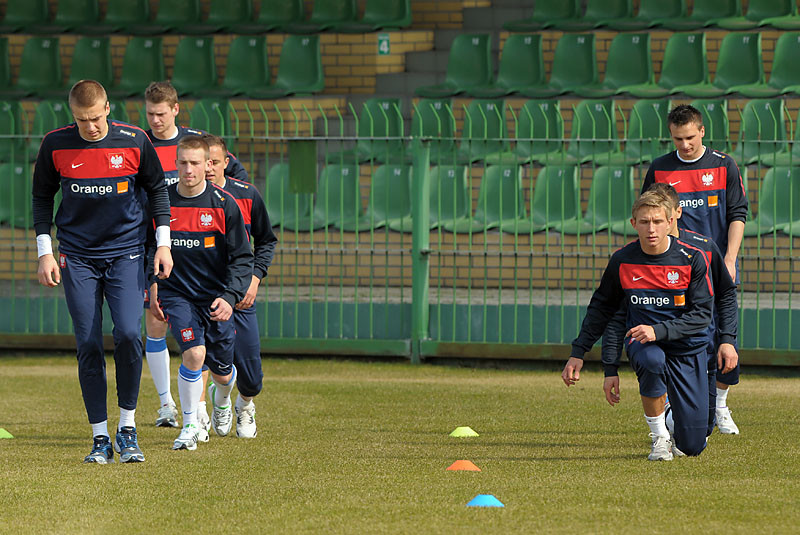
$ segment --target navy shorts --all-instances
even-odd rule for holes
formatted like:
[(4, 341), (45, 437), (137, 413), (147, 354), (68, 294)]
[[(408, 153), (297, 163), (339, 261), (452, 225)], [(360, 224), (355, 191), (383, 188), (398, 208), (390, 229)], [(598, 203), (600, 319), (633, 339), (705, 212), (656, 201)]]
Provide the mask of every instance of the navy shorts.
[(210, 317), (210, 302), (200, 303), (193, 302), (182, 296), (172, 293), (159, 291), (159, 300), (173, 335), (179, 345), (182, 353), (196, 346), (205, 346), (206, 350), (205, 363), (212, 372), (218, 375), (225, 376), (232, 372), (234, 353), (235, 327), (232, 319), (224, 322), (212, 321)]
[(708, 353), (704, 351), (697, 355), (687, 356), (667, 356), (657, 343), (643, 343), (626, 341), (629, 359), (639, 381), (639, 389), (642, 396), (654, 398), (667, 394), (672, 408), (675, 425), (674, 439), (677, 447), (686, 455), (699, 455), (705, 447), (708, 426), (709, 406)]

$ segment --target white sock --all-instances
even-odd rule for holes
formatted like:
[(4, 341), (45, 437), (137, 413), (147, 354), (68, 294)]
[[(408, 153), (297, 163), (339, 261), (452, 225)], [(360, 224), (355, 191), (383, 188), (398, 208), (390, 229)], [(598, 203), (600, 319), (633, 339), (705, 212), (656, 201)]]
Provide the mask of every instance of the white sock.
[(108, 424), (107, 419), (103, 421), (95, 424), (90, 424), (92, 429), (92, 433), (93, 437), (98, 436), (103, 436), (110, 437), (108, 430)]
[(165, 338), (155, 338), (147, 337), (146, 346), (146, 355), (147, 361), (155, 387), (158, 393), (161, 406), (175, 403), (171, 395), (170, 377), (169, 354)]
[(198, 404), (197, 414), (204, 413), (207, 417), (208, 415), (206, 401), (199, 401)]
[(220, 408), (229, 407), (231, 403), (230, 396), (232, 390), (235, 384), (237, 375), (237, 371), (235, 366), (233, 366), (231, 376), (228, 382), (224, 385), (217, 382), (212, 376), (216, 389), (213, 402), (215, 406)]
[(245, 402), (242, 397), (241, 395), (237, 395), (237, 398), (235, 403), (235, 407), (237, 411), (240, 411), (247, 407), (249, 408), (249, 407), (253, 405), (253, 401), (252, 399), (249, 401)]
[(131, 410), (120, 408), (120, 418), (118, 426), (118, 431), (123, 427), (135, 427), (135, 409)]
[(178, 380), (178, 385), (179, 395), (183, 417), (184, 427), (188, 425), (193, 425), (197, 426), (197, 409), (202, 389), (201, 373), (200, 370), (194, 371), (190, 370), (183, 365), (179, 367)]
[(650, 429), (651, 433), (658, 436), (669, 436), (669, 433), (666, 427), (665, 420), (665, 414), (663, 413), (658, 416), (654, 417), (649, 417), (645, 415), (646, 421)]
[(716, 388), (716, 408), (718, 409), (723, 408), (727, 408), (727, 396), (729, 392), (730, 388), (724, 389)]

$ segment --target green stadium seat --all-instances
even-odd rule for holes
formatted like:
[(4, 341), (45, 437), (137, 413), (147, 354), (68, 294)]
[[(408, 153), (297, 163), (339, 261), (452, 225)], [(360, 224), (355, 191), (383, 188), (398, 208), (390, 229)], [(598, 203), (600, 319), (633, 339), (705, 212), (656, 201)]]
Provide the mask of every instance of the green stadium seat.
[(657, 83), (640, 84), (626, 87), (626, 91), (632, 95), (641, 98), (660, 98), (668, 95), (675, 86), (704, 83), (708, 83), (709, 79), (708, 68), (706, 60), (706, 33), (674, 33), (667, 42), (662, 63), (660, 79)]
[(671, 89), (670, 93), (684, 93), (695, 98), (708, 98), (736, 92), (740, 86), (764, 83), (764, 74), (761, 56), (761, 33), (728, 33), (723, 39), (721, 43), (715, 75), (712, 83), (703, 83), (683, 85), (679, 85)]
[(516, 142), (512, 151), (488, 154), (484, 159), (487, 163), (498, 164), (515, 162), (522, 163), (538, 161), (544, 164), (558, 162), (563, 156), (564, 127), (558, 100), (527, 100), (517, 114), (515, 137)]
[(579, 102), (574, 110), (569, 144), (564, 156), (564, 163), (583, 163), (591, 161), (601, 162), (607, 160), (611, 154), (619, 152), (619, 142), (617, 136), (616, 113), (611, 99), (588, 99)]
[[(507, 151), (509, 147), (507, 139), (508, 135), (506, 123), (506, 108), (504, 100), (488, 99), (475, 99), (470, 102), (465, 111), (460, 143), (455, 156), (455, 162), (450, 159), (449, 163), (457, 163), (467, 164), (482, 160), (489, 154)], [(448, 164), (448, 159), (444, 157), (441, 161)]]
[[(471, 209), (470, 195), (467, 177), (467, 167), (458, 165), (438, 165), (429, 170), (429, 228), (433, 229), (441, 227), (446, 224), (453, 224), (457, 220), (468, 217)], [(413, 223), (410, 215), (389, 221), (386, 225), (393, 230), (403, 232), (411, 232)]]
[(735, 17), (741, 16), (741, 0), (695, 0), (691, 14), (687, 17), (682, 17), (666, 19), (660, 21), (660, 26), (667, 29), (678, 31), (691, 31), (714, 25), (717, 19)]
[(110, 111), (109, 115), (110, 119), (119, 121), (127, 123), (130, 123), (130, 118), (124, 101), (120, 102), (109, 102)]
[(182, 24), (174, 30), (183, 34), (199, 35), (205, 35), (219, 32), (224, 30), (227, 31), (232, 27), (238, 24), (248, 23), (252, 18), (252, 0), (210, 0), (208, 13), (205, 19), (197, 23)]
[(531, 206), (531, 217), (518, 220), (505, 221), (501, 225), (501, 230), (514, 234), (529, 234), (545, 230), (560, 222), (580, 218), (578, 167), (570, 165), (547, 165), (542, 167), (536, 179)]
[(764, 21), (781, 17), (793, 16), (797, 14), (797, 9), (795, 0), (749, 0), (747, 11), (743, 16), (739, 16), (722, 18), (715, 20), (715, 25), (728, 30), (748, 30), (764, 25)]
[(267, 182), (267, 195), (266, 202), (271, 224), (276, 227), (290, 230), (309, 231), (316, 229), (311, 212), (313, 204), (311, 194), (305, 193), (292, 193), (290, 185), (289, 176), (289, 163), (280, 163), (273, 166), (268, 173)]
[(377, 167), (372, 174), (371, 187), (369, 202), (366, 212), (357, 218), (346, 219), (338, 223), (337, 227), (347, 231), (362, 231), (379, 228), (386, 225), (391, 221), (397, 222), (410, 217), (411, 211), (411, 166), (403, 165), (388, 164)]
[(756, 236), (783, 229), (785, 232), (794, 234), (800, 227), (796, 220), (800, 218), (800, 167), (781, 167), (768, 168), (759, 188), (758, 201), (758, 211), (754, 218), (745, 223), (744, 236)]
[(51, 21), (30, 24), (25, 27), (26, 33), (53, 35), (73, 31), (79, 27), (88, 26), (99, 23), (99, 9), (98, 0), (58, 0), (55, 15)]
[[(455, 151), (455, 121), (452, 110), (452, 104), (449, 98), (439, 99), (426, 99), (422, 98), (414, 106), (414, 113), (412, 117), (410, 134), (415, 137), (431, 138), (429, 146), (430, 154), (430, 161), (435, 163), (452, 157)], [(409, 151), (407, 158), (411, 155)]]
[(533, 32), (550, 27), (554, 21), (558, 20), (562, 21), (575, 19), (580, 16), (581, 4), (581, 0), (537, 0), (534, 6), (534, 10), (532, 14), (529, 18), (518, 21), (511, 21), (504, 23), (503, 28), (509, 31), (516, 32)]
[(250, 22), (243, 22), (236, 24), (230, 26), (230, 32), (237, 34), (258, 34), (279, 30), (283, 25), (301, 22), (304, 16), (304, 4), (303, 0), (262, 0), (259, 13), (256, 19)]
[(375, 161), (393, 163), (402, 163), (406, 158), (403, 139), (403, 119), (401, 111), (401, 101), (397, 98), (372, 98), (364, 102), (357, 119), (357, 133), (358, 139), (355, 149), (335, 152), (329, 152), (326, 156), (326, 161), (332, 163), (359, 163)]
[(723, 98), (718, 99), (698, 99), (691, 102), (691, 105), (698, 109), (701, 113), (703, 120), (705, 131), (704, 141), (705, 145), (726, 153), (730, 152), (729, 119), (728, 118), (727, 107), (728, 101)]
[[(765, 163), (776, 166), (792, 167), (796, 167), (800, 166), (800, 126), (796, 120), (792, 125), (794, 129), (794, 140), (790, 147), (785, 150), (778, 153), (773, 157), (770, 157)], [(798, 219), (800, 219), (800, 214), (798, 214)], [(800, 116), (800, 112), (798, 112), (798, 116)]]
[(572, 218), (554, 222), (552, 226), (553, 230), (562, 232), (566, 234), (584, 234), (606, 230), (613, 224), (627, 224), (630, 218), (631, 207), (636, 197), (633, 179), (633, 169), (626, 166), (602, 166), (594, 169), (589, 195), (587, 210), (582, 219)]
[(411, 5), (410, 0), (367, 0), (363, 16), (355, 22), (345, 22), (336, 24), (333, 29), (337, 32), (344, 33), (364, 33), (377, 31), (383, 29), (398, 29), (410, 26), (412, 19)]
[(499, 227), (504, 224), (509, 224), (514, 221), (524, 221), (526, 217), (521, 168), (515, 165), (491, 165), (484, 168), (484, 172), (480, 185), (476, 209), (473, 217), (465, 217), (449, 222), (444, 223), (442, 227), (449, 232), (458, 233), (468, 233), (479, 232)]
[(782, 33), (775, 44), (775, 48), (769, 82), (751, 84), (736, 87), (737, 92), (748, 97), (759, 98), (773, 97), (785, 93), (800, 93), (800, 66), (797, 60), (800, 55), (800, 32)]
[(151, 81), (166, 80), (162, 49), (162, 37), (133, 37), (127, 44), (122, 65), (122, 70), (119, 82), (108, 93), (117, 98), (126, 98), (134, 95), (143, 96), (145, 90)]
[(32, 183), (32, 166), (27, 163), (17, 162), (0, 164), (0, 182), (3, 186), (0, 198), (0, 223), (5, 223), (17, 228), (33, 228), (31, 193)]
[(106, 87), (111, 87), (114, 82), (110, 42), (109, 37), (83, 37), (76, 42), (70, 71), (65, 88), (66, 94), (76, 82), (86, 79), (96, 80)]
[(106, 13), (104, 18), (100, 22), (79, 26), (76, 31), (79, 33), (93, 35), (97, 34), (104, 35), (115, 32), (134, 33), (137, 27), (148, 24), (150, 16), (150, 2), (147, 0), (106, 0)]
[(799, 15), (796, 7), (795, 9), (791, 14), (774, 17), (769, 17), (761, 21), (760, 26), (762, 27), (769, 26), (783, 30), (800, 30), (800, 13)]
[(314, 210), (314, 223), (316, 227), (338, 226), (345, 221), (350, 221), (363, 218), (359, 182), (359, 167), (355, 164), (328, 164), (323, 169), (320, 175)]
[(545, 72), (543, 60), (540, 35), (518, 34), (512, 34), (507, 39), (503, 47), (496, 81), (488, 85), (469, 88), (466, 92), (469, 96), (481, 98), (491, 98), (502, 97), (530, 86), (542, 86), (545, 82)]
[[(0, 162), (12, 162), (27, 161), (28, 157), (24, 152), (26, 145), (24, 138), (25, 128), (23, 121), (24, 114), (22, 106), (19, 101), (0, 101)], [(4, 137), (6, 136), (19, 136), (17, 137)]]
[(174, 67), (171, 79), (172, 84), (181, 96), (190, 94), (200, 96), (206, 90), (215, 86), (217, 82), (217, 77), (213, 38), (208, 36), (204, 37), (196, 36), (188, 36), (181, 39), (177, 47), (174, 60)]
[(63, 87), (62, 74), (60, 55), (59, 39), (51, 37), (30, 37), (25, 43), (20, 61), (19, 73), (15, 90), (27, 95), (36, 94), (43, 92), (51, 92)]
[(235, 133), (231, 120), (232, 107), (227, 99), (219, 99), (207, 98), (196, 101), (190, 112), (190, 127), (214, 134), (227, 139), (229, 144)]
[(787, 146), (786, 135), (786, 121), (784, 111), (784, 105), (782, 99), (758, 99), (748, 101), (741, 115), (739, 142), (730, 154), (740, 166), (757, 162), (767, 165), (773, 165), (777, 154), (786, 150)]
[(355, 0), (314, 0), (310, 17), (307, 22), (303, 22), (287, 23), (282, 25), (282, 29), (290, 33), (301, 34), (312, 34), (322, 32), (334, 28), (339, 24), (351, 22), (355, 22), (358, 12), (357, 5)]
[(655, 82), (654, 74), (651, 57), (650, 33), (620, 33), (615, 36), (610, 45), (603, 82), (576, 87), (573, 93), (586, 98), (601, 98), (624, 92), (627, 86), (645, 84), (651, 84)]
[(36, 159), (40, 145), (45, 134), (57, 128), (70, 124), (74, 121), (66, 102), (62, 100), (49, 100), (45, 99), (38, 102), (35, 109), (28, 147), (28, 155), (32, 160)]
[(651, 161), (667, 152), (670, 148), (670, 134), (667, 123), (667, 115), (669, 111), (669, 103), (667, 99), (654, 100), (646, 99), (636, 100), (630, 114), (627, 123), (627, 131), (624, 150), (613, 153), (606, 157), (601, 155), (598, 160), (610, 165), (632, 165)]
[(201, 9), (200, 0), (159, 0), (155, 16), (152, 21), (144, 24), (138, 24), (126, 27), (126, 31), (136, 35), (159, 35), (175, 31), (181, 31), (185, 28), (201, 23)]
[(548, 98), (572, 91), (579, 87), (597, 84), (598, 76), (595, 55), (595, 34), (581, 34), (565, 33), (558, 41), (553, 60), (549, 82), (541, 86), (531, 86), (518, 90), (523, 95), (530, 98)]
[(632, 0), (587, 0), (586, 5), (586, 10), (582, 17), (572, 18), (553, 21), (551, 27), (557, 29), (567, 32), (586, 31), (605, 25), (611, 20), (632, 18), (633, 12)]
[(612, 19), (608, 21), (607, 26), (612, 29), (622, 31), (632, 31), (641, 30), (658, 26), (661, 20), (686, 17), (687, 11), (686, 0), (640, 0), (639, 10), (636, 16), (628, 18)]
[(325, 86), (318, 35), (301, 36), (297, 35), (288, 35), (282, 47), (277, 76), (274, 84), (264, 87), (251, 89), (246, 93), (252, 98), (275, 99), (297, 93), (309, 94), (324, 90)]
[(24, 31), (28, 27), (33, 25), (46, 23), (49, 17), (49, 9), (48, 0), (7, 0), (5, 12), (5, 16), (0, 23), (0, 35)]
[(491, 40), (489, 34), (461, 34), (455, 38), (451, 46), (448, 61), (447, 71), (444, 83), (416, 88), (415, 93), (420, 96), (432, 98), (440, 98), (459, 94), (471, 88), (485, 86), (491, 83), (492, 77)]
[(203, 91), (203, 96), (226, 97), (233, 97), (261, 87), (268, 86), (270, 82), (270, 71), (267, 58), (266, 37), (262, 35), (239, 35), (231, 43), (225, 64), (225, 75), (220, 86), (208, 88)]

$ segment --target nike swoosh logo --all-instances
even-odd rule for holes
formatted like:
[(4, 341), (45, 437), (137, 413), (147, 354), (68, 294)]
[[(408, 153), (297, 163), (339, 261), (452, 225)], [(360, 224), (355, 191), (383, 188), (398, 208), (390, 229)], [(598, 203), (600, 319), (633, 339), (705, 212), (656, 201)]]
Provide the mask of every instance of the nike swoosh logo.
[(681, 180), (678, 181), (674, 182), (675, 183), (671, 182), (668, 184), (673, 187), (681, 182)]
[(633, 277), (633, 281), (635, 282), (643, 278), (643, 276), (638, 276), (640, 277)]
[(170, 219), (170, 222), (173, 222), (177, 220), (177, 218), (174, 218)]
[(70, 166), (74, 169), (79, 167), (85, 164), (83, 163), (78, 163), (80, 164), (75, 165), (77, 164), (73, 164)]
[(138, 255), (129, 255), (130, 260), (131, 259), (135, 259), (141, 256), (141, 254), (136, 254)]

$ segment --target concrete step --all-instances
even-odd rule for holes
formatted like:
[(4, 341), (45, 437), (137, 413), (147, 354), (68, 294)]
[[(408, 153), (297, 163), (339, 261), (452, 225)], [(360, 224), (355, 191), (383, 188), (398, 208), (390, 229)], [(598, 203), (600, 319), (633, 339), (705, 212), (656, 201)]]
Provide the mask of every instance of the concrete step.
[(503, 31), (503, 23), (510, 21), (515, 21), (524, 19), (530, 16), (531, 10), (527, 8), (513, 7), (507, 7), (503, 8), (495, 7), (485, 7), (483, 8), (468, 8), (463, 11), (463, 30), (466, 32), (488, 31), (497, 32)]
[(402, 93), (413, 95), (415, 89), (420, 86), (431, 85), (444, 82), (445, 76), (445, 71), (437, 73), (421, 73), (411, 72), (381, 75), (377, 77), (376, 84), (375, 94), (378, 95)]
[(523, 8), (527, 10), (526, 15), (530, 15), (534, 7), (534, 0), (492, 0), (492, 8)]
[(435, 50), (437, 51), (415, 52), (406, 53), (406, 70), (409, 72), (446, 72), (449, 58), (449, 51), (443, 50)]

